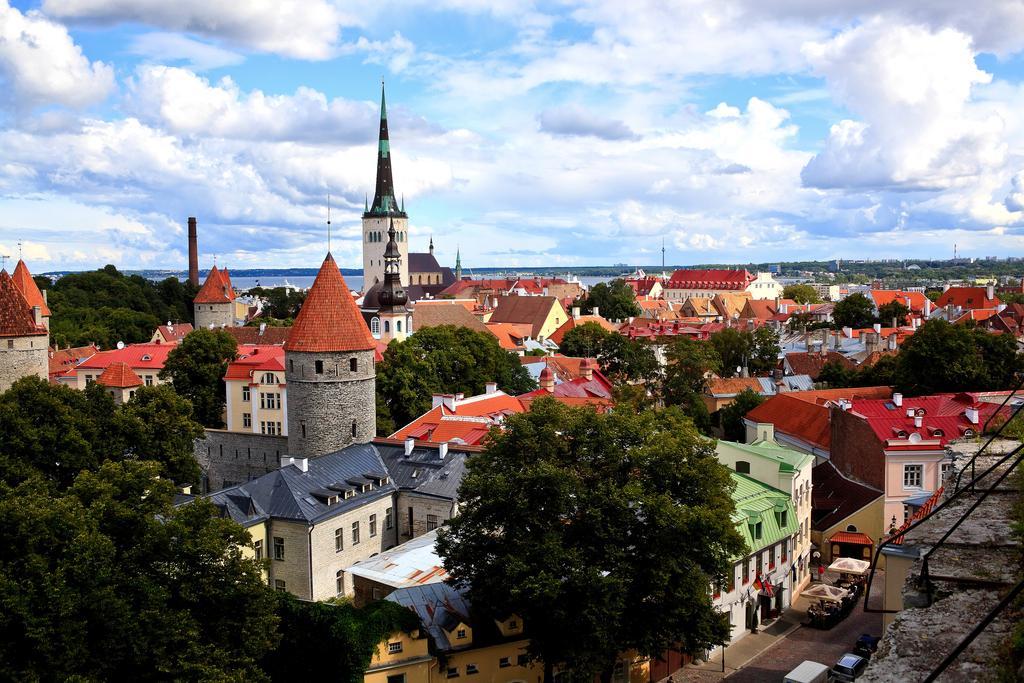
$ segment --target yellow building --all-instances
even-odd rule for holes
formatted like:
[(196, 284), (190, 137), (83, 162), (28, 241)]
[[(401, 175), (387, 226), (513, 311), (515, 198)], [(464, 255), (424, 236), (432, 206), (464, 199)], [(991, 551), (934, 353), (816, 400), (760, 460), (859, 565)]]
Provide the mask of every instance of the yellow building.
[(287, 411), (287, 391), (285, 380), (283, 347), (275, 345), (243, 345), (238, 348), (239, 357), (229, 365), (224, 378), (226, 386), (226, 422), (228, 431), (245, 432), (286, 436), (288, 432)]
[(549, 337), (565, 323), (569, 317), (559, 300), (552, 296), (504, 296), (498, 298), (498, 304), (487, 322), (494, 323), (508, 323), (530, 325), (530, 337), (537, 341), (543, 341)]

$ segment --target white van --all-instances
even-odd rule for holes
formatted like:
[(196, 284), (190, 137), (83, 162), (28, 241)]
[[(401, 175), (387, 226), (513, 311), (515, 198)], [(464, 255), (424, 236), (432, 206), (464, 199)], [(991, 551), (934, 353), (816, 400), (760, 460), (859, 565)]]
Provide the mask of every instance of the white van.
[(784, 679), (784, 683), (826, 683), (830, 669), (827, 665), (808, 660), (804, 662), (787, 674)]

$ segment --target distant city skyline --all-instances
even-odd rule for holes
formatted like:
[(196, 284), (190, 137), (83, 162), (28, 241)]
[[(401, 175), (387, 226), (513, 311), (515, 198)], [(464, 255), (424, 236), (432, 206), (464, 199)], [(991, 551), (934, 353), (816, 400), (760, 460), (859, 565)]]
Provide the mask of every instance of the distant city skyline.
[(374, 189), (379, 87), (387, 82), (395, 191), (405, 202), (411, 251), (425, 251), (432, 235), (439, 262), (452, 267), (458, 247), (464, 267), (561, 267), (660, 263), (663, 237), (667, 263), (694, 264), (873, 258), (934, 258), (999, 256), (1024, 255), (1024, 6), (1008, 0), (966, 6), (950, 0), (795, 3), (790, 0), (629, 4), (581, 0), (567, 3), (284, 0), (258, 7), (226, 2), (168, 4), (148, 0), (0, 0), (0, 255), (26, 258), (34, 272), (92, 269), (111, 262), (123, 269), (185, 269), (187, 216), (198, 216), (201, 270), (217, 261), (232, 268), (317, 267), (327, 249), (326, 194), (332, 195), (333, 253), (343, 269), (361, 266), (360, 215)]

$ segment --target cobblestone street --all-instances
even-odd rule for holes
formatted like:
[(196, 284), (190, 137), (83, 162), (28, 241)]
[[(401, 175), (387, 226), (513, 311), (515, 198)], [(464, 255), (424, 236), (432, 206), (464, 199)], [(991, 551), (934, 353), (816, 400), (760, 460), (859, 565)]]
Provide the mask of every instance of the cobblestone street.
[[(859, 602), (853, 612), (830, 631), (800, 626), (773, 640), (770, 626), (767, 634), (751, 634), (728, 648), (726, 655), (726, 672), (721, 672), (721, 659), (717, 657), (700, 666), (688, 666), (673, 673), (673, 680), (677, 683), (684, 681), (705, 682), (726, 680), (730, 683), (771, 683), (781, 681), (786, 674), (806, 659), (816, 661), (832, 666), (844, 653), (850, 652), (857, 638), (863, 633), (881, 635), (881, 614), (863, 612), (863, 602)], [(786, 617), (796, 622), (802, 622), (809, 601), (799, 598)], [(884, 572), (877, 572), (871, 598), (872, 606), (881, 606), (881, 591), (884, 584)], [(758, 654), (760, 648), (766, 648)]]

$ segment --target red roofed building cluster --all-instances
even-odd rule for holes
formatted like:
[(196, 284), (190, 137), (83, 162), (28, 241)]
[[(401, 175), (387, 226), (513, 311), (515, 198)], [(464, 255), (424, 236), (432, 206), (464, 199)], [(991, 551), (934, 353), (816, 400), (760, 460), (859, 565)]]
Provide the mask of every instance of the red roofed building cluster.
[(123, 364), (141, 378), (143, 385), (154, 386), (165, 382), (158, 376), (166, 362), (168, 354), (175, 348), (176, 344), (152, 343), (126, 345), (122, 348), (97, 352), (74, 367), (76, 388), (84, 390), (88, 383), (97, 381), (110, 365)]
[(782, 295), (782, 286), (768, 273), (759, 273), (755, 275), (744, 269), (699, 269), (687, 270), (683, 269), (675, 271), (671, 277), (664, 285), (664, 295), (666, 299), (681, 302), (691, 298), (703, 298), (712, 299), (719, 293), (748, 291), (753, 299), (774, 299)]
[(20, 378), (27, 376), (36, 376), (45, 380), (49, 377), (48, 319), (49, 313), (44, 296), (35, 284), (24, 263), (19, 260), (13, 277), (5, 270), (0, 270), (0, 391), (4, 391)]

